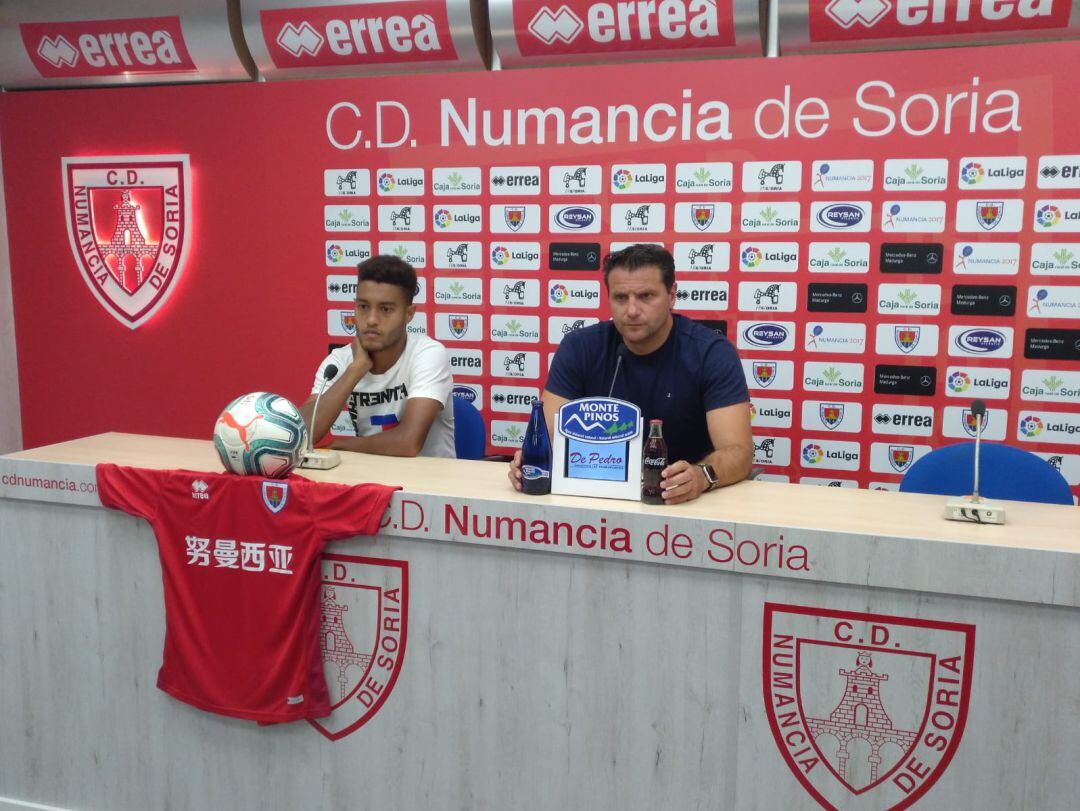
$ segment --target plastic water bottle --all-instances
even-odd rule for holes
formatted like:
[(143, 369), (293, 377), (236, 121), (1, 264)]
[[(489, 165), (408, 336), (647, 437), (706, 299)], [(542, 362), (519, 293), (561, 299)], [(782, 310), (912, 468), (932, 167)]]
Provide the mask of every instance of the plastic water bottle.
[(544, 495), (550, 493), (551, 487), (552, 449), (542, 402), (538, 399), (534, 399), (530, 418), (521, 450), (522, 489), (526, 495)]
[(662, 432), (662, 420), (652, 419), (649, 425), (649, 435), (643, 450), (642, 460), (641, 501), (648, 504), (664, 504), (661, 476), (662, 472), (667, 466), (667, 447)]

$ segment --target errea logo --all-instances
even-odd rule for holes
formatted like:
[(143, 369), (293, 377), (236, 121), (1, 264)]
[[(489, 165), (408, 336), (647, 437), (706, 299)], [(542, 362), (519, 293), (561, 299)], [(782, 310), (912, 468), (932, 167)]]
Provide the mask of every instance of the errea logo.
[(890, 3), (885, 0), (832, 0), (825, 9), (827, 16), (843, 28), (848, 29), (858, 24), (864, 27), (871, 27), (887, 15), (891, 7)]
[(203, 480), (197, 479), (192, 482), (191, 498), (197, 500), (209, 500), (208, 484)]

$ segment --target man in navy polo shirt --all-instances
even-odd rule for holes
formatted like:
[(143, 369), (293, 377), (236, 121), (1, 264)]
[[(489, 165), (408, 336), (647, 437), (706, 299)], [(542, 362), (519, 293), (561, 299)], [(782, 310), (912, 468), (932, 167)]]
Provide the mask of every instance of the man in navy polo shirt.
[[(742, 480), (749, 474), (753, 456), (748, 389), (737, 353), (725, 337), (682, 316), (673, 314), (677, 288), (672, 254), (658, 246), (637, 244), (606, 256), (603, 267), (612, 320), (572, 332), (564, 338), (552, 362), (542, 398), (550, 432), (557, 409), (570, 400), (591, 396), (611, 396), (638, 404), (646, 425), (649, 419), (663, 419), (670, 464), (663, 472), (665, 503), (674, 504), (695, 499), (704, 492)], [(511, 464), (509, 478), (514, 487), (521, 490), (520, 452)]]

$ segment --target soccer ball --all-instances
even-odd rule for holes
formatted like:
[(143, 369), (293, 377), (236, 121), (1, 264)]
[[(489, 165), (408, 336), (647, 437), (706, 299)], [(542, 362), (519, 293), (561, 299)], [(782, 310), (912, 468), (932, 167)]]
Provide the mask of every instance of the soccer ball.
[(228, 471), (239, 474), (283, 478), (298, 464), (306, 446), (307, 431), (305, 422), (296, 407), (288, 399), (272, 393), (254, 392), (235, 399), (223, 410), (215, 425), (213, 440), (223, 465)]

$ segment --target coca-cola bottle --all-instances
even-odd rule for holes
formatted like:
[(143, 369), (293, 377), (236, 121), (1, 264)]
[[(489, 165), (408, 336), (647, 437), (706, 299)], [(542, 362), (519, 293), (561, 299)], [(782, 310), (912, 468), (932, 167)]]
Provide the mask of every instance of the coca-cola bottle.
[(550, 493), (551, 485), (552, 450), (542, 403), (539, 399), (534, 399), (530, 418), (521, 450), (522, 491), (527, 495), (544, 495)]
[(667, 466), (667, 447), (662, 432), (662, 420), (654, 419), (649, 422), (649, 436), (644, 446), (642, 460), (641, 497), (642, 502), (649, 504), (664, 504), (661, 476), (662, 472)]

